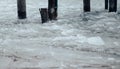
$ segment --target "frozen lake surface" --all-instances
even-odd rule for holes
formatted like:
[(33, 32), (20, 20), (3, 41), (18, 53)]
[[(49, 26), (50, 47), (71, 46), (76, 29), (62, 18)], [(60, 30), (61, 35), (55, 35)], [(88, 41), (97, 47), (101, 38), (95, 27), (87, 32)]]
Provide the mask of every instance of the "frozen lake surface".
[(82, 0), (59, 0), (59, 16), (57, 21), (51, 21), (47, 23), (43, 24), (41, 24), (39, 10), (37, 9), (47, 7), (47, 0), (27, 0), (27, 16), (28, 18), (24, 20), (18, 20), (17, 17), (17, 13), (16, 0), (0, 0), (0, 69), (120, 69), (120, 16), (120, 5), (120, 1), (118, 0), (118, 12), (116, 13), (109, 13), (105, 10), (104, 9), (104, 0), (91, 0), (92, 10), (90, 13), (84, 13), (83, 10), (83, 5)]

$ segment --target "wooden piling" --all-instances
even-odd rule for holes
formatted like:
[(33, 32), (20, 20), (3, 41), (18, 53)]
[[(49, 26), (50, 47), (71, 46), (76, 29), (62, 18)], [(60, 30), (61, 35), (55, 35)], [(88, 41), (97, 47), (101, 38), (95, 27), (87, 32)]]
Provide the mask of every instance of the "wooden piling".
[(57, 9), (58, 7), (58, 0), (48, 0), (48, 9), (49, 19), (52, 20), (56, 20), (58, 15)]
[(90, 0), (83, 0), (84, 10), (84, 12), (90, 12), (91, 8), (90, 7)]
[(26, 0), (17, 0), (17, 7), (18, 11), (17, 9), (18, 14), (18, 18), (21, 19), (25, 19), (26, 17)]
[(48, 15), (48, 9), (46, 8), (42, 8), (40, 9), (39, 10), (41, 15), (41, 19), (42, 23), (44, 23), (48, 21), (49, 20)]
[(108, 0), (105, 0), (105, 9), (108, 10), (109, 3)]
[(109, 12), (116, 12), (117, 10), (117, 0), (109, 0)]

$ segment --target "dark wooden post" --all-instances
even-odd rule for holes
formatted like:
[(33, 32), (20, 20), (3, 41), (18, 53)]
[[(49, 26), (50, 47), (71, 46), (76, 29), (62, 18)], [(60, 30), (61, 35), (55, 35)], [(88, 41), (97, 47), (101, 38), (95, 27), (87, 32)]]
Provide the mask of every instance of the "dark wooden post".
[(105, 9), (108, 10), (109, 3), (108, 0), (105, 0)]
[(84, 10), (84, 12), (90, 12), (91, 8), (90, 7), (90, 0), (83, 0)]
[(25, 19), (26, 17), (26, 0), (17, 0), (17, 4), (18, 12), (18, 18), (21, 19)]
[(117, 0), (109, 0), (109, 12), (116, 12), (117, 10)]
[(56, 20), (58, 15), (57, 9), (58, 7), (58, 2), (57, 1), (59, 0), (48, 0), (48, 9), (49, 19), (52, 20)]
[(40, 9), (39, 10), (41, 15), (41, 19), (42, 23), (44, 23), (48, 21), (49, 20), (48, 15), (48, 9), (46, 8), (42, 8)]

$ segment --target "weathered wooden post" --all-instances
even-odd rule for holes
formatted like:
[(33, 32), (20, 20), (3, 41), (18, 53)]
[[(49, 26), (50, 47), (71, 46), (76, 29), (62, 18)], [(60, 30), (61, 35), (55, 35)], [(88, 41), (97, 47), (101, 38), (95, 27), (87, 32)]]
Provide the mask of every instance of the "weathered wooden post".
[(84, 10), (84, 12), (90, 12), (91, 8), (90, 7), (90, 0), (83, 0)]
[(26, 0), (17, 0), (17, 4), (18, 12), (17, 10), (18, 14), (18, 18), (21, 19), (25, 19), (26, 17)]
[(41, 19), (42, 23), (44, 23), (48, 21), (49, 20), (48, 15), (48, 9), (46, 8), (42, 8), (40, 9), (39, 10), (41, 15)]
[(117, 10), (117, 0), (109, 0), (109, 12), (116, 12)]
[(108, 10), (109, 3), (108, 0), (105, 0), (105, 9)]
[(58, 0), (48, 0), (48, 9), (49, 19), (52, 20), (56, 20), (57, 19), (58, 11), (57, 13), (58, 3), (57, 4)]

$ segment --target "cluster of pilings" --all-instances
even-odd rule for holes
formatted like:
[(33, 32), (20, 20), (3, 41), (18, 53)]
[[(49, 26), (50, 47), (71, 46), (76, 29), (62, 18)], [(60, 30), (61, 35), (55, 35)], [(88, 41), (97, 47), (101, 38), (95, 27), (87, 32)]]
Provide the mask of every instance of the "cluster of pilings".
[[(117, 10), (117, 0), (105, 0), (105, 9), (108, 10), (110, 11), (108, 12), (116, 12)], [(84, 12), (90, 12), (91, 9), (90, 4), (90, 0), (83, 0), (84, 8)]]
[(42, 23), (44, 23), (50, 20), (57, 20), (58, 12), (57, 14), (58, 4), (57, 0), (48, 0), (48, 8), (41, 8), (40, 11)]
[[(58, 0), (48, 0), (48, 8), (41, 8), (40, 11), (42, 22), (43, 23), (49, 20), (56, 20), (57, 18), (58, 13), (57, 12), (58, 6), (58, 2), (57, 4)], [(26, 10), (26, 0), (17, 0), (18, 15), (18, 18), (21, 19), (25, 19), (27, 17)], [(105, 9), (108, 10), (110, 11), (108, 12), (116, 12), (117, 10), (117, 0), (105, 0)], [(91, 5), (90, 0), (83, 0), (83, 8), (84, 12), (90, 12), (91, 10)]]
[(105, 0), (105, 9), (108, 10), (110, 11), (108, 12), (116, 12), (117, 10), (117, 0)]

